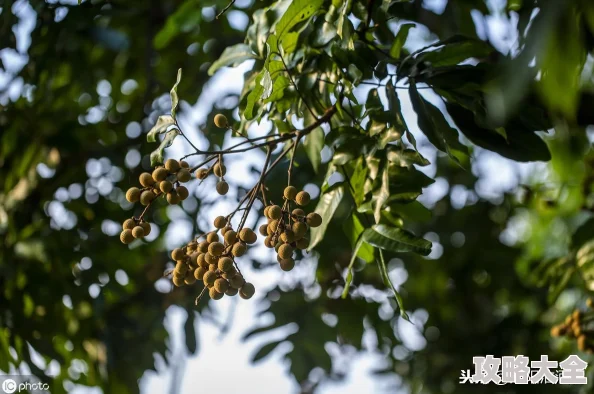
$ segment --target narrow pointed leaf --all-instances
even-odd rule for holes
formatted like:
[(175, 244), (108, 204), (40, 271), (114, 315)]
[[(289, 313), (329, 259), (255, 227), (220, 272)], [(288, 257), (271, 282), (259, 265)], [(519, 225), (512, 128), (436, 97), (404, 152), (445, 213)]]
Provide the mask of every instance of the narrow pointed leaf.
[(383, 224), (378, 224), (367, 230), (363, 233), (363, 240), (368, 243), (376, 247), (393, 252), (415, 252), (425, 256), (431, 253), (431, 242), (417, 236), (403, 229), (391, 227), (389, 227)]
[(172, 106), (171, 115), (174, 120), (176, 117), (176, 111), (178, 106), (179, 98), (178, 100), (177, 88), (181, 80), (182, 74), (182, 68), (178, 69), (178, 70), (176, 83), (173, 86), (170, 92)]
[(212, 63), (212, 64), (208, 70), (208, 75), (212, 76), (216, 71), (223, 67), (232, 65), (236, 65), (246, 60), (258, 58), (257, 57), (248, 45), (241, 43), (226, 48), (221, 55), (218, 60)]
[(309, 251), (315, 247), (323, 238), (327, 228), (337, 208), (341, 201), (344, 194), (344, 189), (342, 185), (339, 185), (322, 194), (315, 210), (322, 218), (322, 223), (319, 227), (311, 228), (310, 233), (311, 238), (308, 250)]
[(325, 136), (323, 130), (320, 128), (316, 128), (310, 133), (305, 137), (304, 147), (309, 158), (312, 164), (315, 173), (318, 173), (321, 162), (321, 152), (324, 146), (324, 138)]
[(148, 142), (157, 142), (157, 135), (165, 133), (167, 130), (167, 128), (175, 123), (175, 121), (172, 116), (168, 115), (163, 115), (158, 118), (156, 125), (148, 132), (147, 137)]
[(169, 131), (168, 131), (158, 148), (150, 154), (150, 158), (151, 166), (155, 166), (163, 163), (164, 157), (164, 150), (172, 144), (174, 139), (179, 135), (179, 130), (175, 128)]

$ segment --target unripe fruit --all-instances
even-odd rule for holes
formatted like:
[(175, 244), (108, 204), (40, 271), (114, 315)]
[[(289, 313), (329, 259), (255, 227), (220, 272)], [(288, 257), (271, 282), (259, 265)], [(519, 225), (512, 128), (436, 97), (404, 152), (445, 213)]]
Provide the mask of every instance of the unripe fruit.
[(188, 285), (190, 285), (195, 284), (197, 279), (192, 275), (190, 276), (186, 276), (184, 283)]
[(295, 236), (292, 230), (289, 229), (282, 233), (280, 237), (281, 241), (285, 243), (290, 243), (294, 241), (295, 237)]
[(202, 267), (198, 267), (194, 272), (194, 277), (198, 280), (202, 280), (204, 275), (206, 272), (206, 270)]
[(140, 196), (140, 203), (145, 206), (149, 204), (155, 198), (155, 194), (151, 191), (149, 190), (145, 190), (147, 191), (143, 191)]
[(293, 249), (289, 244), (282, 244), (278, 250), (278, 255), (283, 259), (287, 259), (292, 257)]
[(220, 256), (223, 252), (225, 248), (223, 244), (219, 242), (214, 242), (209, 245), (209, 253), (214, 256)]
[(216, 186), (216, 191), (217, 189), (218, 194), (222, 195), (226, 195), (229, 189), (229, 186), (227, 182), (223, 181), (219, 181)]
[(230, 287), (225, 291), (225, 295), (229, 296), (233, 296), (237, 295), (238, 291), (239, 290), (231, 287)]
[(214, 122), (217, 128), (227, 128), (228, 126), (228, 122), (226, 116), (222, 114), (216, 114), (214, 118)]
[(213, 170), (214, 174), (218, 177), (223, 177), (226, 173), (226, 167), (222, 164), (220, 163), (216, 163), (213, 168)]
[(239, 236), (241, 240), (249, 244), (252, 244), (256, 242), (257, 238), (256, 234), (252, 230), (248, 228), (243, 228), (240, 232)]
[(178, 204), (180, 202), (180, 198), (175, 190), (172, 190), (168, 193), (166, 198), (168, 203), (172, 205)]
[(145, 234), (144, 235), (144, 230), (141, 226), (137, 226), (132, 229), (132, 234), (134, 238), (143, 238)]
[(253, 296), (255, 292), (255, 288), (253, 284), (246, 282), (241, 288), (239, 292), (240, 297), (244, 299), (249, 299)]
[(152, 176), (152, 175), (147, 172), (145, 172), (140, 174), (139, 179), (140, 184), (144, 187), (148, 187), (152, 186), (155, 182), (155, 181)]
[(220, 300), (222, 297), (223, 299), (224, 294), (222, 293), (217, 292), (215, 288), (213, 287), (209, 289), (209, 295), (211, 299), (216, 300)]
[(165, 180), (168, 174), (168, 172), (165, 168), (161, 167), (158, 167), (153, 171), (152, 176), (155, 181), (160, 182)]
[(126, 200), (129, 202), (134, 203), (139, 201), (141, 193), (140, 189), (136, 187), (132, 187), (127, 190), (126, 195)]
[(151, 227), (150, 223), (147, 222), (144, 222), (140, 223), (140, 225), (143, 229), (144, 231), (144, 235), (145, 237), (149, 235), (151, 231)]
[(295, 200), (296, 197), (298, 193), (297, 194), (297, 189), (293, 186), (287, 186), (284, 190), (283, 194), (285, 198), (286, 199), (291, 200)]
[(235, 275), (234, 277), (229, 280), (230, 285), (232, 288), (239, 289), (246, 283), (242, 275)]
[(214, 284), (214, 287), (218, 293), (224, 293), (230, 286), (229, 287), (229, 283), (227, 280), (220, 278), (218, 280), (217, 278)]
[(180, 248), (176, 248), (171, 252), (171, 256), (173, 260), (178, 261), (180, 261), (184, 259), (186, 255), (182, 249)]
[(322, 223), (322, 218), (318, 213), (312, 212), (307, 215), (306, 219), (306, 223), (311, 227), (317, 227), (321, 225)]
[(227, 245), (231, 245), (235, 243), (237, 240), (237, 233), (233, 230), (229, 230), (224, 234), (224, 238), (225, 242)]
[(129, 219), (125, 220), (122, 226), (123, 230), (132, 230), (136, 225), (136, 223), (134, 219)]
[(292, 215), (295, 217), (301, 217), (305, 216), (305, 211), (299, 208), (295, 208), (292, 212)]
[(127, 244), (131, 243), (134, 239), (134, 237), (131, 230), (127, 229), (125, 230), (123, 230), (120, 235), (120, 239), (122, 243)]
[(167, 180), (164, 180), (159, 183), (159, 189), (164, 193), (169, 193), (173, 188), (173, 183)]
[(199, 169), (198, 169), (195, 174), (197, 179), (198, 179), (202, 180), (206, 178), (208, 174), (208, 170), (203, 168)]
[(283, 271), (290, 271), (294, 268), (295, 264), (295, 263), (294, 259), (290, 258), (286, 259), (282, 259), (280, 262), (280, 266)]
[(294, 234), (296, 239), (302, 238), (306, 233), (307, 231), (307, 226), (305, 223), (301, 222), (294, 222), (292, 226), (292, 230)]
[(307, 248), (309, 245), (309, 240), (306, 238), (302, 238), (296, 241), (296, 248), (300, 249), (301, 250), (307, 249)]
[(178, 181), (183, 183), (188, 182), (190, 181), (192, 177), (190, 171), (189, 173), (188, 169), (182, 168), (177, 172), (176, 177)]
[(307, 206), (305, 205), (309, 204), (311, 198), (310, 197), (309, 193), (305, 192), (306, 191), (302, 191), (298, 193), (297, 194), (295, 200), (299, 206)]
[(208, 233), (206, 238), (207, 242), (211, 243), (213, 242), (217, 242), (219, 241), (219, 237), (217, 233), (215, 232), (211, 232), (209, 233)]
[(181, 168), (190, 168), (190, 167), (189, 163), (183, 160), (180, 160), (179, 163)]
[(178, 161), (173, 159), (168, 159), (165, 163), (165, 169), (170, 173), (175, 173), (180, 169), (180, 165)]
[(218, 269), (224, 272), (227, 272), (234, 268), (232, 259), (228, 257), (221, 257), (218, 262)]
[(174, 275), (173, 281), (174, 285), (178, 287), (180, 287), (184, 285), (185, 284), (185, 280), (184, 278), (176, 277)]
[(187, 188), (184, 186), (178, 186), (176, 189), (177, 194), (182, 202), (184, 200), (189, 197), (189, 192)]
[(210, 252), (205, 254), (205, 261), (209, 264), (214, 264), (218, 262), (218, 257), (213, 255)]
[(227, 221), (224, 216), (219, 216), (215, 218), (213, 223), (214, 225), (217, 229), (221, 229), (225, 227), (227, 223)]
[(282, 216), (282, 209), (278, 205), (274, 205), (270, 207), (268, 211), (269, 218), (274, 219), (280, 219)]
[(199, 252), (204, 253), (208, 252), (209, 241), (204, 241), (198, 244), (198, 250)]
[(216, 273), (212, 271), (208, 271), (204, 274), (203, 279), (205, 285), (210, 286), (214, 285), (215, 281), (216, 281), (217, 277)]
[(233, 246), (232, 250), (232, 254), (236, 257), (238, 257), (242, 256), (246, 253), (247, 249), (246, 245), (240, 242), (236, 242)]

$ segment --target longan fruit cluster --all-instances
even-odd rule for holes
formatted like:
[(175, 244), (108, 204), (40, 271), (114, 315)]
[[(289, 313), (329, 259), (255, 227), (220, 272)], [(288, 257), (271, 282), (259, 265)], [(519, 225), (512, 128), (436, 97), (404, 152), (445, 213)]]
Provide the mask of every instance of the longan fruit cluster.
[[(225, 181), (224, 177), (226, 173), (226, 168), (222, 160), (221, 156), (217, 161), (212, 167), (208, 168), (202, 168), (198, 169), (195, 173), (196, 178), (202, 180), (206, 179), (211, 172), (217, 177), (220, 178), (216, 185), (216, 190), (219, 195), (226, 195), (229, 190), (229, 184)], [(216, 123), (216, 117), (215, 120)]]
[(285, 202), (282, 207), (278, 205), (269, 205), (264, 208), (264, 215), (268, 219), (268, 223), (260, 226), (259, 231), (265, 238), (264, 245), (269, 248), (274, 248), (277, 254), (277, 260), (282, 270), (289, 271), (293, 269), (295, 265), (294, 254), (295, 249), (305, 250), (309, 245), (309, 241), (306, 235), (309, 227), (319, 227), (322, 223), (322, 219), (320, 215), (314, 212), (307, 214), (302, 208), (296, 208), (291, 210), (291, 203), (295, 203), (300, 207), (308, 205), (311, 199), (309, 194), (304, 191), (298, 191), (294, 186), (287, 186), (284, 190), (283, 195)]
[(150, 224), (142, 219), (138, 219), (133, 217), (124, 221), (122, 225), (123, 230), (120, 235), (120, 239), (122, 243), (126, 244), (130, 244), (135, 239), (140, 239), (150, 234), (151, 230)]
[(564, 336), (568, 338), (576, 338), (578, 349), (590, 354), (594, 353), (594, 332), (592, 324), (594, 321), (594, 312), (591, 311), (594, 307), (594, 302), (591, 298), (587, 300), (588, 311), (584, 312), (578, 309), (574, 310), (571, 314), (566, 317), (565, 321), (551, 328), (551, 336), (556, 337)]
[(231, 296), (239, 295), (242, 299), (250, 299), (256, 291), (252, 283), (246, 282), (242, 274), (238, 270), (233, 258), (243, 256), (247, 251), (247, 247), (257, 241), (257, 235), (249, 228), (242, 229), (238, 234), (232, 228), (225, 217), (219, 215), (214, 221), (215, 230), (205, 235), (203, 240), (195, 239), (182, 248), (173, 249), (171, 256), (176, 262), (176, 266), (173, 272), (173, 282), (175, 286), (191, 285), (198, 281), (202, 281), (207, 288), (211, 298), (215, 300), (221, 299), (224, 295)]

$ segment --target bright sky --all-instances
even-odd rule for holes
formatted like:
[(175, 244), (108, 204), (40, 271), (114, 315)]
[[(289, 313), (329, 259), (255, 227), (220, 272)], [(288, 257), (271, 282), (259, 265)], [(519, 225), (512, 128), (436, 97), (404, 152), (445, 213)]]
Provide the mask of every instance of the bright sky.
[[(270, 322), (271, 316), (256, 317), (257, 298), (280, 281), (292, 282), (296, 277), (308, 282), (313, 280), (314, 260), (306, 261), (289, 274), (275, 268), (254, 273), (245, 266), (245, 275), (257, 287), (256, 299), (246, 300), (225, 297), (221, 301), (213, 302), (215, 320), (225, 323), (231, 314), (234, 321), (226, 335), (221, 335), (219, 326), (201, 317), (197, 318), (196, 328), (199, 335), (199, 351), (197, 355), (188, 356), (185, 351), (183, 327), (186, 317), (185, 311), (176, 307), (169, 308), (165, 325), (171, 334), (170, 353), (177, 362), (177, 374), (157, 356), (155, 364), (158, 372), (146, 372), (140, 381), (141, 392), (145, 394), (217, 392), (223, 394), (240, 392), (244, 394), (262, 394), (297, 393), (299, 388), (287, 372), (289, 367), (281, 357), (291, 346), (281, 346), (259, 364), (253, 366), (249, 360), (262, 343), (283, 337), (283, 331), (279, 330), (263, 338), (255, 338), (246, 343), (241, 341), (242, 334), (255, 325)], [(478, 197), (495, 198), (503, 191), (515, 187), (520, 180), (525, 179), (533, 164), (516, 164), (493, 153), (478, 150), (477, 160), (472, 169), (481, 178), (476, 191), (458, 189), (449, 190), (449, 186), (444, 179), (438, 179), (419, 200), (429, 207), (450, 191), (453, 201), (460, 204)], [(325, 384), (316, 392), (320, 394), (381, 393), (391, 384), (398, 383), (398, 377), (386, 380), (370, 376), (369, 371), (382, 363), (381, 357), (366, 351), (356, 355), (335, 355), (336, 364), (349, 371), (345, 382)], [(203, 121), (213, 102), (226, 91), (238, 92), (243, 83), (243, 72), (248, 64), (238, 68), (221, 70), (204, 89), (196, 105), (184, 108), (181, 126), (195, 143), (204, 146), (205, 140), (194, 127), (199, 122)], [(29, 33), (33, 26), (35, 14), (26, 1), (19, 0), (12, 6), (22, 18), (17, 30), (19, 54), (9, 50), (0, 50), (0, 55), (9, 72), (17, 72), (27, 61), (26, 52), (29, 45)], [(508, 21), (500, 16), (480, 20), (476, 17), (479, 32), (484, 38), (487, 31), (490, 38), (498, 48), (505, 51), (513, 47), (517, 37), (509, 36)], [(251, 152), (227, 163), (230, 183), (250, 186), (256, 180), (247, 172), (249, 162), (261, 167), (264, 154)], [(419, 350), (424, 347), (424, 338), (418, 332), (427, 321), (427, 313), (423, 310), (410, 311), (416, 325), (400, 324), (399, 333), (408, 349)], [(234, 208), (236, 200), (232, 191), (225, 199), (219, 200), (209, 212), (201, 213), (198, 219), (203, 228), (219, 214)], [(168, 249), (175, 247), (180, 239), (189, 238), (190, 222), (181, 221), (166, 233)], [(422, 135), (416, 127), (416, 118), (407, 96), (402, 96), (404, 116), (418, 141), (423, 141)], [(409, 49), (422, 46), (427, 34), (423, 27), (411, 30), (412, 38), (407, 45)], [(0, 104), (23, 93), (23, 82), (16, 81), (5, 96), (0, 98)], [(167, 153), (174, 158), (189, 153), (182, 140), (178, 139)], [(260, 245), (251, 253), (259, 259), (275, 261), (272, 252)], [(404, 284), (407, 276), (405, 267), (397, 267), (390, 274), (396, 283)], [(426, 0), (424, 5), (438, 13), (443, 11), (444, 0)], [(425, 146), (421, 152), (431, 161), (435, 156), (435, 149)], [(186, 217), (178, 207), (169, 207), (170, 216)], [(170, 291), (170, 285), (163, 280), (155, 284), (161, 291)], [(75, 388), (72, 393), (97, 393), (101, 390)], [(249, 131), (252, 136), (261, 133), (267, 128), (264, 124)], [(496, 0), (489, 2), (493, 9), (500, 9), (505, 0)], [(229, 12), (228, 17), (237, 19), (237, 24), (246, 16)], [(8, 75), (0, 74), (0, 89), (7, 83)], [(421, 170), (431, 176), (435, 174), (435, 168), (430, 166)], [(439, 257), (440, 249), (437, 243), (431, 258)], [(196, 195), (212, 200), (215, 196), (206, 196), (199, 190)], [(366, 343), (371, 349), (374, 345), (366, 334)], [(171, 391), (173, 379), (177, 384), (178, 390)], [(61, 3), (76, 3), (76, 0), (68, 0)], [(363, 97), (365, 89), (357, 93)], [(252, 224), (257, 219), (251, 215)]]

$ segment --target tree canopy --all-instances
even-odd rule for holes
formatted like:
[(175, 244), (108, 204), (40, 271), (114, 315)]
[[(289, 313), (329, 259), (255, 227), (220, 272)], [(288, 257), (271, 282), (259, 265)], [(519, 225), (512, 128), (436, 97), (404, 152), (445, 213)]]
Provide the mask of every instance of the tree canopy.
[[(27, 366), (33, 374), (50, 380), (53, 393), (67, 392), (73, 384), (98, 387), (107, 393), (136, 393), (142, 373), (154, 367), (156, 353), (171, 362), (164, 320), (167, 309), (174, 304), (186, 309), (185, 340), (188, 353), (199, 352), (200, 338), (194, 328), (217, 300), (195, 299), (205, 288), (213, 299), (222, 294), (193, 279), (203, 234), (231, 225), (244, 246), (253, 244), (241, 229), (264, 227), (254, 248), (243, 257), (230, 251), (234, 241), (215, 253), (217, 280), (234, 286), (218, 255), (231, 256), (238, 272), (245, 265), (260, 270), (295, 268), (309, 273), (260, 291), (250, 300), (275, 317), (271, 325), (257, 326), (245, 321), (245, 341), (291, 324), (299, 328), (257, 350), (252, 361), (263, 359), (282, 343), (291, 342), (289, 371), (305, 393), (314, 392), (323, 381), (345, 379), (324, 346), (331, 342), (343, 351), (365, 349), (363, 334), (370, 331), (376, 339), (373, 350), (387, 360), (375, 373), (400, 376), (400, 387), (418, 393), (475, 392), (475, 385), (457, 385), (461, 370), (471, 368), (473, 356), (490, 354), (539, 356), (544, 353), (560, 361), (574, 352), (591, 361), (594, 340), (587, 322), (594, 313), (588, 295), (594, 288), (594, 240), (593, 159), (589, 137), (594, 119), (594, 3), (587, 0), (444, 1), (432, 6), (420, 0), (141, 1), (87, 0), (79, 3), (32, 0), (1, 4), (0, 181), (0, 370), (7, 372)], [(482, 168), (489, 156), (527, 174), (495, 195), (486, 194)], [(221, 73), (242, 65), (244, 84), (216, 94), (202, 110), (205, 121), (196, 122), (192, 107)], [(250, 186), (224, 180), (223, 163), (241, 161), (249, 151), (259, 162), (249, 166)], [(186, 161), (191, 180), (167, 167), (173, 185), (154, 187), (155, 170), (170, 159)], [(178, 222), (189, 223), (190, 235), (168, 250), (166, 239)], [(425, 340), (419, 348), (406, 347), (400, 328), (410, 324)], [(238, 208), (218, 213), (226, 222), (212, 225), (212, 208), (224, 197)], [(311, 203), (287, 197), (286, 186), (308, 191)], [(263, 242), (278, 250), (280, 264), (256, 247)], [(146, 221), (151, 233), (136, 241), (131, 232)], [(295, 222), (310, 227), (301, 247), (296, 233)], [(249, 300), (251, 291), (242, 281), (234, 292)], [(125, 244), (121, 223), (133, 218)], [(496, 22), (506, 30), (503, 39), (492, 34)], [(73, 373), (69, 366), (83, 361), (85, 373)], [(542, 386), (530, 385), (513, 390), (543, 392)], [(153, 175), (130, 197), (145, 172)], [(58, 375), (48, 376), (48, 364), (60, 365)], [(174, 156), (173, 143), (183, 147), (183, 157)], [(487, 385), (480, 390), (498, 392), (498, 386)], [(281, 213), (270, 213), (274, 201)]]

